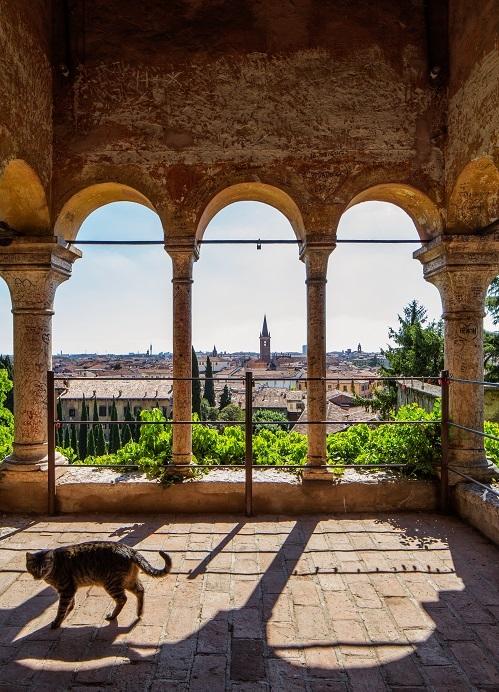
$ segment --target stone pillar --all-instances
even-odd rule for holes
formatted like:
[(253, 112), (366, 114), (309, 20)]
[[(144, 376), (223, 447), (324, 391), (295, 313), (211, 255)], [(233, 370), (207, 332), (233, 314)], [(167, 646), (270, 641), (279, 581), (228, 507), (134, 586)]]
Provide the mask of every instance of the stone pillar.
[[(166, 249), (171, 257), (173, 266), (173, 378), (192, 378), (192, 280), (193, 263), (198, 259), (198, 253), (191, 243), (187, 245), (168, 245)], [(188, 380), (173, 380), (173, 421), (190, 421), (192, 417), (192, 382)], [(173, 425), (173, 464), (190, 464), (192, 460), (192, 426), (188, 424)]]
[(82, 255), (60, 238), (50, 242), (31, 242), (18, 240), (0, 251), (0, 274), (8, 284), (12, 301), (14, 344), (13, 350), (14, 370), (14, 439), (12, 455), (5, 460), (1, 468), (21, 471), (33, 471), (43, 469), (47, 459), (47, 399), (46, 382), (47, 372), (52, 366), (52, 321), (54, 296), (58, 285), (70, 277), (72, 262)]
[[(307, 382), (307, 420), (322, 421), (327, 418), (327, 388), (324, 379), (326, 375), (326, 291), (328, 258), (335, 246), (330, 242), (308, 242), (302, 249), (301, 258), (306, 264), (307, 310), (307, 376), (313, 380)], [(321, 423), (308, 424), (308, 461), (303, 473), (303, 480), (314, 480), (331, 479), (331, 474), (325, 469), (317, 468), (326, 463), (326, 425)]]
[[(443, 307), (445, 350), (445, 368), (449, 371), (450, 377), (480, 381), (484, 380), (483, 357), (483, 323), (486, 293), (491, 280), (499, 273), (499, 237), (455, 236), (443, 236), (432, 241), (413, 254), (423, 265), (425, 278), (439, 289)], [(499, 472), (485, 457), (484, 440), (481, 436), (450, 426), (449, 465), (479, 480), (486, 480)], [(449, 392), (450, 421), (472, 429), (483, 430), (484, 410), (484, 391), (482, 385), (451, 382)], [(450, 481), (454, 484), (464, 480), (459, 475), (450, 473)]]

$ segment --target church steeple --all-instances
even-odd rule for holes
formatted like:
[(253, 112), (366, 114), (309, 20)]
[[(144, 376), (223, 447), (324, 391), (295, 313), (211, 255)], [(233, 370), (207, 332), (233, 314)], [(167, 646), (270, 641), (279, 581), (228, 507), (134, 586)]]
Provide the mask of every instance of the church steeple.
[(260, 336), (263, 337), (270, 337), (270, 334), (268, 330), (266, 318), (266, 315), (264, 315), (264, 318), (262, 330)]
[(264, 319), (262, 329), (260, 335), (260, 360), (268, 364), (271, 362), (270, 334), (267, 324), (266, 315), (264, 315)]

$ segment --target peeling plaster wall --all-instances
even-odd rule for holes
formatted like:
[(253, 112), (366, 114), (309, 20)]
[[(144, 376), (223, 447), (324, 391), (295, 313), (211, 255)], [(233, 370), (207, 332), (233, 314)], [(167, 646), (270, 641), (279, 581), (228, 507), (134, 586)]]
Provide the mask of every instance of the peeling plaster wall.
[(52, 83), (50, 59), (51, 19), (51, 2), (46, 0), (0, 0), (0, 175), (7, 161), (13, 158), (24, 159), (38, 174), (47, 192), (49, 188), (51, 172), (52, 133)]
[(499, 8), (497, 0), (453, 0), (450, 4), (449, 30), (450, 71), (448, 129), (448, 144), (446, 162), (446, 181), (449, 194), (460, 172), (468, 162), (480, 156), (487, 155), (499, 162)]
[(183, 205), (189, 209), (192, 224), (209, 197), (222, 186), (256, 177), (289, 190), (301, 208), (346, 204), (354, 180), (356, 189), (382, 181), (405, 180), (438, 198), (443, 169), (441, 146), (435, 143), (434, 130), (440, 119), (441, 95), (428, 86), (423, 5), (422, 0), (387, 0), (350, 2), (343, 0), (184, 0), (168, 3), (151, 0), (144, 5), (131, 0), (87, 1), (83, 7), (77, 0), (72, 3), (73, 74), (69, 79), (58, 78), (56, 93), (56, 122), (55, 211), (80, 187), (113, 178), (139, 189), (162, 211)]

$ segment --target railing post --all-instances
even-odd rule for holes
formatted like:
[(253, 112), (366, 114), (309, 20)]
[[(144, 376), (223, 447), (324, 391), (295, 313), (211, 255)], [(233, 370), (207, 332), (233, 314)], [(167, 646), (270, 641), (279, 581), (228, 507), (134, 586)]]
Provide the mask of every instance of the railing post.
[(253, 463), (253, 408), (252, 404), (253, 398), (253, 376), (251, 371), (247, 371), (245, 377), (245, 514), (249, 517), (253, 515), (253, 479), (252, 475)]
[(55, 515), (56, 497), (55, 468), (55, 398), (54, 375), (53, 371), (47, 371), (47, 414), (48, 464), (47, 474), (48, 478), (48, 515)]
[(441, 467), (440, 490), (440, 508), (442, 513), (448, 513), (449, 507), (449, 479), (448, 470), (449, 448), (449, 373), (446, 369), (441, 372), (441, 444), (442, 456)]

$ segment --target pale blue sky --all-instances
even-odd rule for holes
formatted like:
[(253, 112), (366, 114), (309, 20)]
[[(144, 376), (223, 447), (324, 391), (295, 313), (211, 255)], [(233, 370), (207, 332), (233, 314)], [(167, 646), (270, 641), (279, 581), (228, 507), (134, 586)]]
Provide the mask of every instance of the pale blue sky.
[[(54, 352), (144, 352), (152, 342), (155, 352), (172, 351), (171, 262), (162, 246), (83, 246), (84, 257), (75, 263), (72, 278), (60, 286), (56, 294), (53, 336)], [(273, 350), (299, 350), (306, 341), (305, 274), (296, 246), (265, 246), (259, 251), (253, 246), (226, 246), (204, 246), (194, 269), (193, 304), (193, 342), (197, 350), (211, 349), (215, 343), (219, 350), (256, 350), (263, 314), (267, 314)], [(421, 265), (411, 257), (416, 245), (339, 245), (330, 256), (327, 291), (327, 350), (355, 348), (359, 340), (365, 350), (375, 350), (387, 343), (388, 326), (397, 324), (397, 315), (411, 299), (416, 298), (426, 306), (431, 317), (438, 318), (442, 312), (438, 290), (423, 280)], [(281, 213), (263, 203), (241, 202), (226, 207), (210, 223), (204, 238), (295, 238), (289, 223)], [(115, 203), (97, 210), (86, 220), (78, 236), (82, 239), (162, 239), (160, 220), (148, 209), (134, 203)], [(354, 207), (344, 214), (339, 229), (338, 238), (418, 238), (410, 217), (393, 205), (370, 202)], [(12, 320), (8, 290), (2, 281), (0, 287), (0, 352), (12, 353)]]

